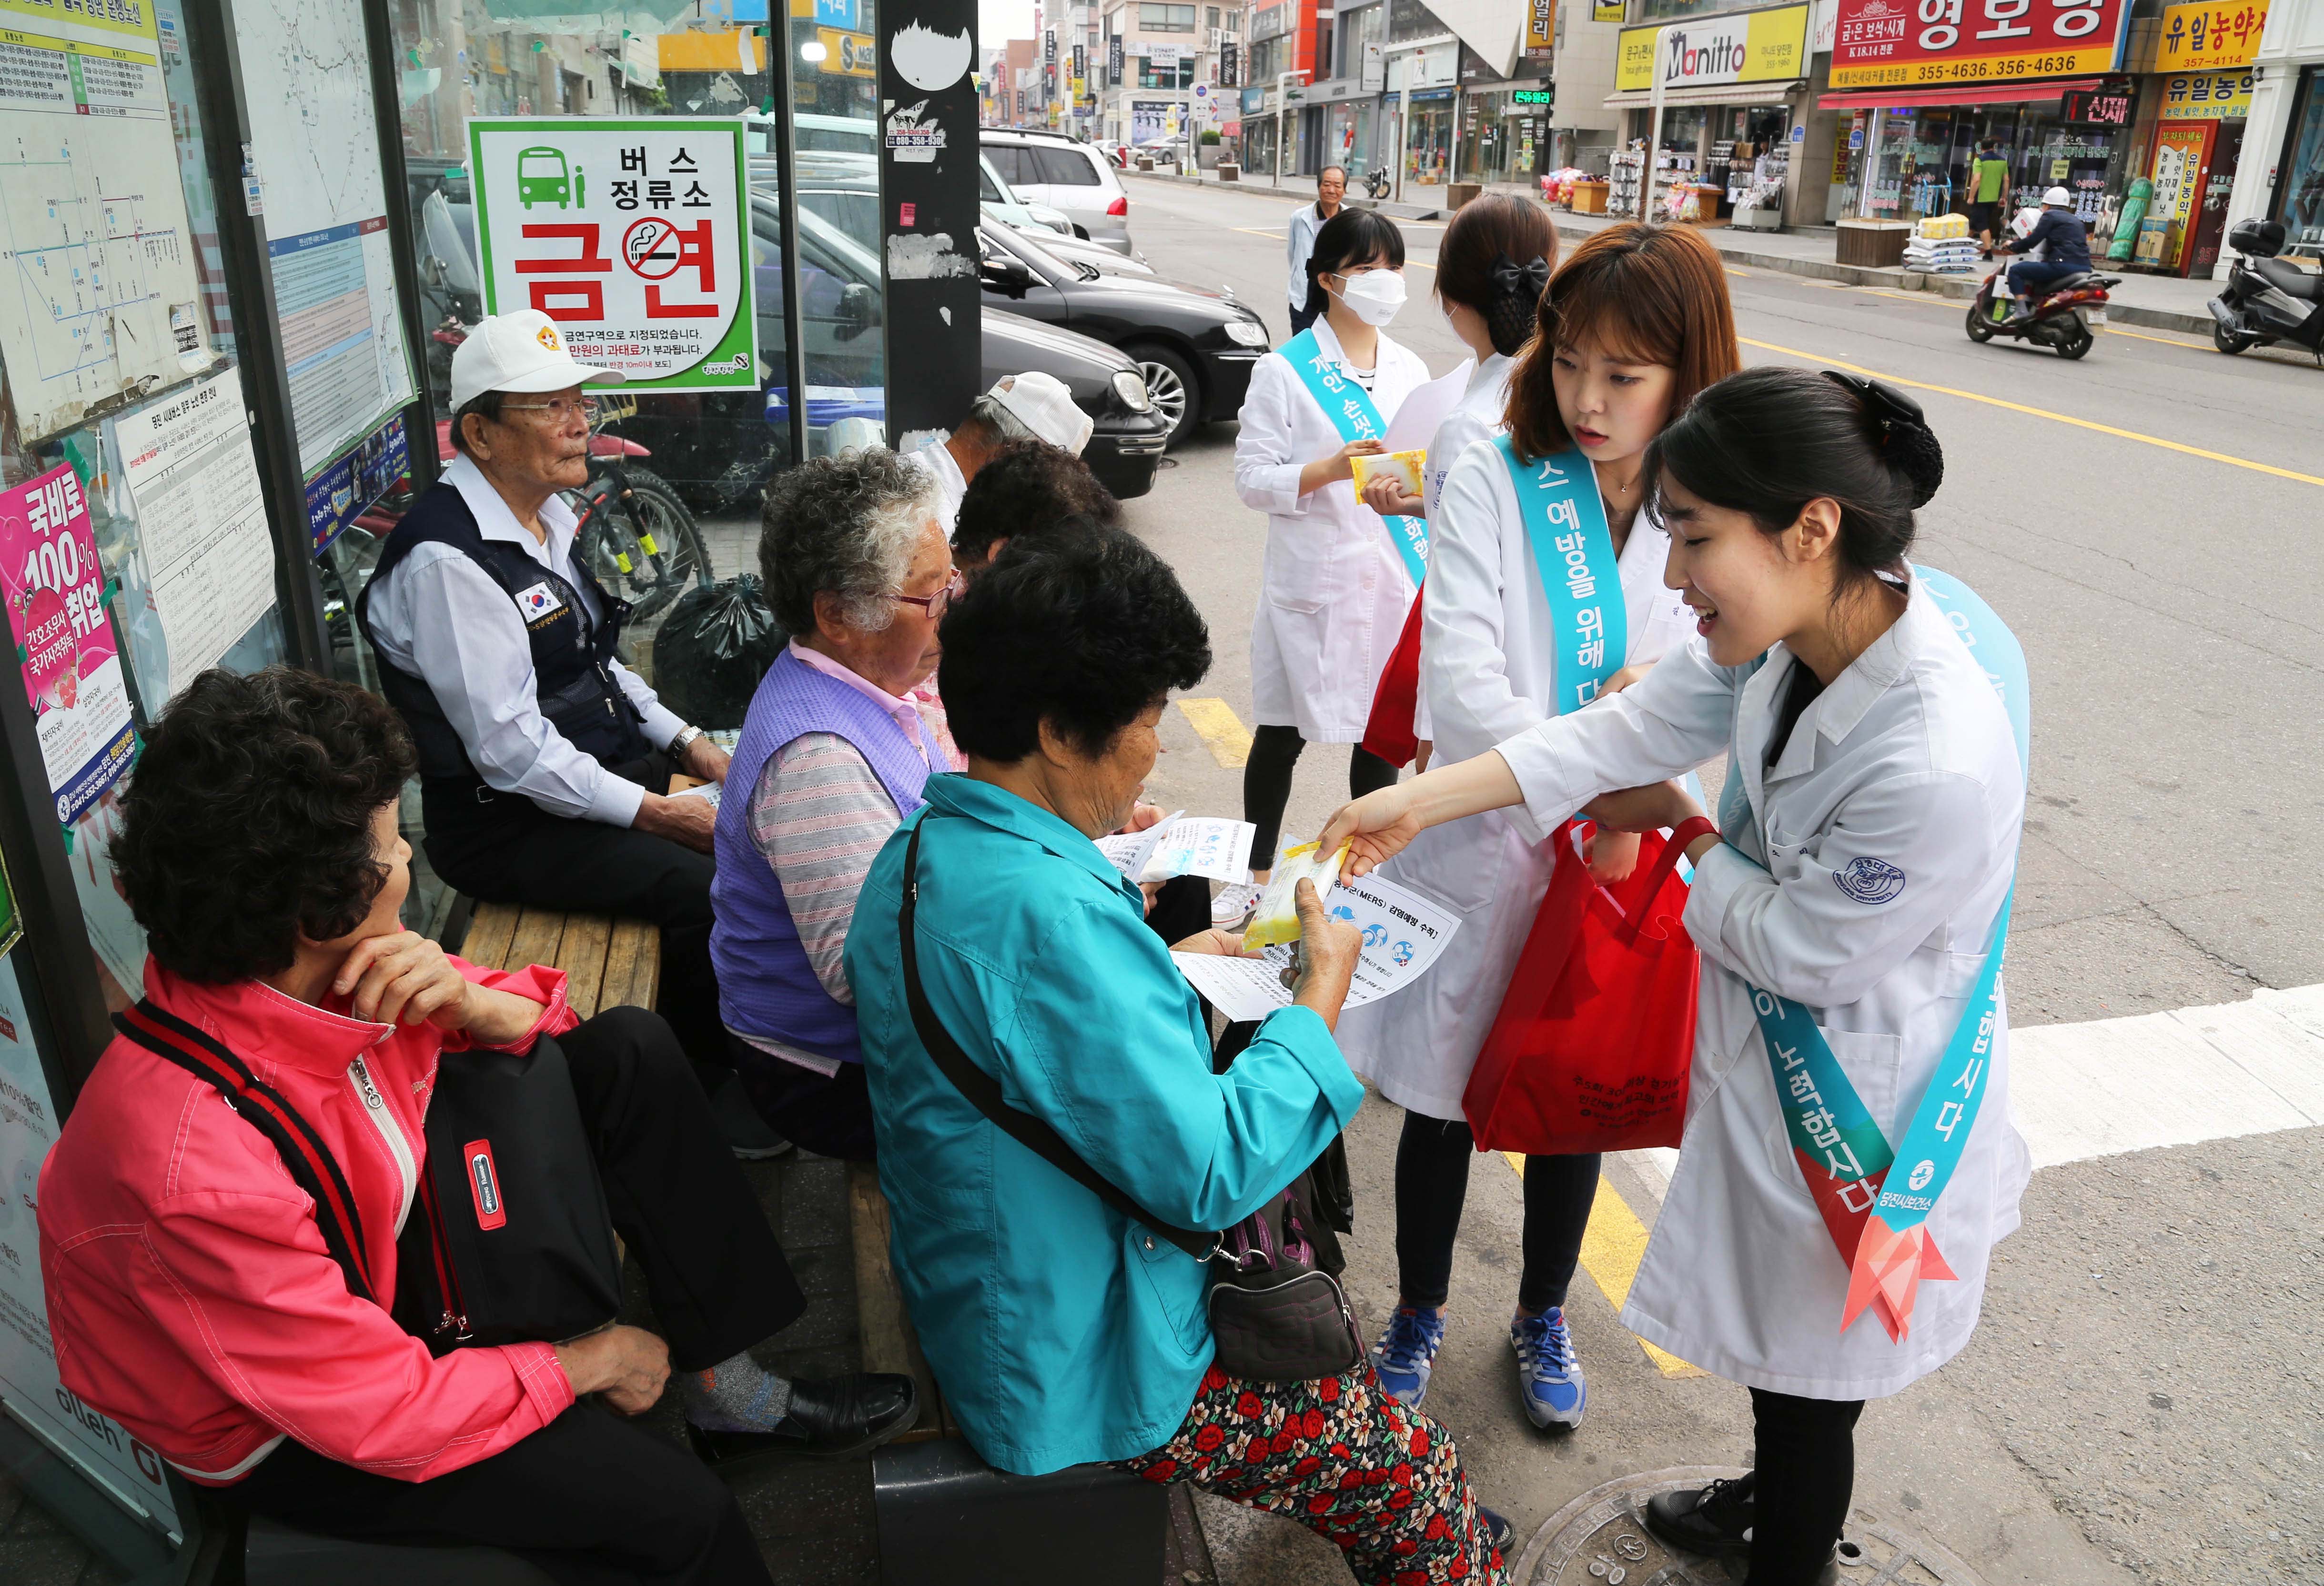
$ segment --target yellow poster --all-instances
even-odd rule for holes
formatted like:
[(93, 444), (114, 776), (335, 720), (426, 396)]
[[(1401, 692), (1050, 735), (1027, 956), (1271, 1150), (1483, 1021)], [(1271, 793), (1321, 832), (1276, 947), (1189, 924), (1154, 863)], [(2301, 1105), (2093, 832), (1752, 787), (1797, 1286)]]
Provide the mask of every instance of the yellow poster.
[(2206, 149), (2213, 130), (2204, 123), (2181, 123), (2159, 128), (2153, 175), (2153, 216), (2170, 223), (2162, 263), (2175, 268), (2184, 246), (2187, 225), (2200, 195)]
[(1653, 87), (1655, 65), (1660, 52), (1665, 83), (1672, 88), (1789, 80), (1808, 75), (1806, 40), (1809, 6), (1801, 5), (1624, 29), (1619, 37), (1617, 89), (1639, 92)]
[(2210, 73), (2178, 74), (2165, 78), (2161, 116), (2163, 121), (2243, 120), (2250, 115), (2255, 75), (2248, 70)]
[(2157, 73), (2174, 73), (2248, 66), (2255, 57), (2268, 14), (2268, 0), (2237, 0), (2231, 4), (2198, 0), (2167, 6), (2163, 13), (2154, 66)]
[(1592, 20), (1596, 22), (1618, 23), (1625, 19), (1626, 6), (1623, 0), (1593, 0)]
[(1556, 0), (1528, 0), (1526, 14), (1526, 28), (1524, 48), (1526, 52), (1545, 52), (1554, 48)]

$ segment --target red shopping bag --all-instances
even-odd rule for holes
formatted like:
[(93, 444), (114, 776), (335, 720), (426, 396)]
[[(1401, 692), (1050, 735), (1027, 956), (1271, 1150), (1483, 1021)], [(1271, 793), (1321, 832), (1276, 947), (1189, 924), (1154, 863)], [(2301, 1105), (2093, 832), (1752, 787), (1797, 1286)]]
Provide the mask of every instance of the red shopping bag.
[(1684, 1114), (1697, 1007), (1698, 953), (1681, 921), (1688, 889), (1674, 871), (1683, 849), (1654, 832), (1643, 836), (1638, 865), (1628, 878), (1608, 888), (1592, 880), (1572, 839), (1582, 822), (1571, 822), (1553, 839), (1556, 866), (1464, 1094), (1463, 1109), (1480, 1149), (1547, 1154), (1587, 1153), (1679, 1144)]
[(1379, 679), (1360, 747), (1399, 768), (1410, 764), (1417, 757), (1416, 711), (1419, 685), (1419, 664), (1424, 584), (1412, 603), (1396, 646)]

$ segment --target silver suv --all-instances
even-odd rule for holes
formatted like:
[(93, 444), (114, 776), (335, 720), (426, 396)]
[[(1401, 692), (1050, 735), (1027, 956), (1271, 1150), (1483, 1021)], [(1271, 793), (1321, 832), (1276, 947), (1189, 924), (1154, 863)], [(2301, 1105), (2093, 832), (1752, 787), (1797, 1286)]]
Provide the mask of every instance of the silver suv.
[(986, 127), (979, 130), (982, 152), (1010, 188), (1027, 203), (1045, 205), (1066, 214), (1076, 234), (1128, 256), (1133, 252), (1128, 225), (1129, 200), (1111, 164), (1098, 150), (1062, 133), (1021, 129)]

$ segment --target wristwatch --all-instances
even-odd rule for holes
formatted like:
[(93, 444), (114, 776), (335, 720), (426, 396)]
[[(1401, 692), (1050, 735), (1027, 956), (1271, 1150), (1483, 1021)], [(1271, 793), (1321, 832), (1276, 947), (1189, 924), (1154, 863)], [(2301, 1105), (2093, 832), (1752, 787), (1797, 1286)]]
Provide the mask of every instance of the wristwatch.
[(681, 759), (693, 744), (704, 737), (704, 729), (691, 724), (681, 727), (669, 741), (668, 751), (674, 759)]

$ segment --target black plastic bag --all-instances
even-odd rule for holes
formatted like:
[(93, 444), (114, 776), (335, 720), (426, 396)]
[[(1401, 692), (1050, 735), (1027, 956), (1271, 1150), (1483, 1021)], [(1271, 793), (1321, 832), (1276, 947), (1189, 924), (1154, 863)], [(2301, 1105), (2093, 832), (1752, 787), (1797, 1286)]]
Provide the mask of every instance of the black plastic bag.
[(654, 683), (662, 702), (682, 718), (706, 729), (741, 729), (757, 686), (788, 639), (764, 600), (757, 575), (742, 574), (706, 588), (691, 589), (673, 604), (653, 640)]

